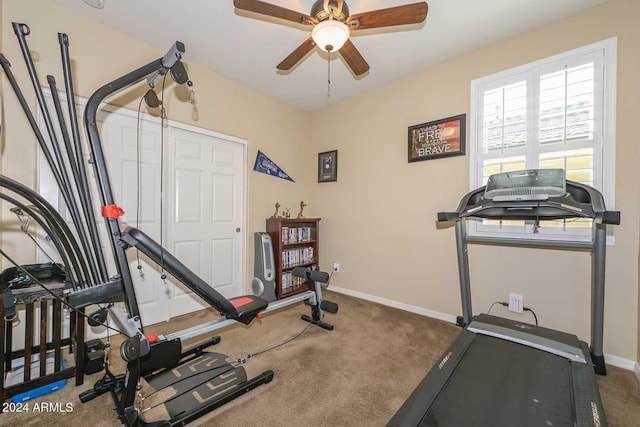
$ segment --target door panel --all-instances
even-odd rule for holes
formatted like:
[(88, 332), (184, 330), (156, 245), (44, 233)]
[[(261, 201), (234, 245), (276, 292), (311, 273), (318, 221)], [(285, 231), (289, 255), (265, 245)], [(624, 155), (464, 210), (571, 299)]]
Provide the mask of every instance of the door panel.
[(234, 285), (235, 271), (227, 266), (233, 265), (233, 257), (236, 252), (235, 247), (236, 243), (234, 239), (216, 239), (211, 242), (212, 246), (212, 254), (211, 273), (213, 286), (222, 293), (231, 292)]
[(199, 171), (195, 171), (184, 169), (176, 169), (175, 174), (175, 195), (176, 199), (175, 208), (176, 222), (181, 223), (194, 223), (201, 224), (203, 221), (204, 208), (202, 199), (203, 195), (203, 173)]
[(235, 177), (226, 175), (218, 175), (214, 177), (214, 193), (216, 197), (215, 200), (220, 201), (227, 201), (227, 203), (217, 202), (214, 207), (214, 223), (231, 223), (235, 220), (234, 213), (234, 206), (233, 202), (235, 195)]

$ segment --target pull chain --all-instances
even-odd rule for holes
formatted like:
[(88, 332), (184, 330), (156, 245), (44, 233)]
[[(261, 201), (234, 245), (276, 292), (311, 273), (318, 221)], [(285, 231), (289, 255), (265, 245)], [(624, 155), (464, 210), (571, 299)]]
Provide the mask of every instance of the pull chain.
[(328, 70), (327, 89), (327, 96), (328, 102), (330, 99), (330, 93), (331, 75), (331, 71), (330, 62), (331, 58), (330, 57), (331, 53), (331, 49), (327, 51), (328, 55)]

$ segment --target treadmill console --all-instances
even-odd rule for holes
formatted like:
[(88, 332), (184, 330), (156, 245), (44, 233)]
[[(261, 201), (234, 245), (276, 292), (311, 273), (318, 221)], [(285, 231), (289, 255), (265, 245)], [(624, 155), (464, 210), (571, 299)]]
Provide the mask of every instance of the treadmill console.
[(561, 197), (566, 194), (565, 181), (565, 173), (563, 169), (536, 169), (511, 172), (507, 172), (491, 175), (489, 178), (483, 195), (483, 199), (491, 201), (514, 201), (537, 200), (545, 200), (556, 197)]

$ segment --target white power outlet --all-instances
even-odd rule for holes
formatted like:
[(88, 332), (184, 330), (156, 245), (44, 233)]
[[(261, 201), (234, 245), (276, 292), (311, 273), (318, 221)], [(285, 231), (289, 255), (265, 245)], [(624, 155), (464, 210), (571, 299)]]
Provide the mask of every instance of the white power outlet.
[(524, 304), (523, 301), (523, 296), (518, 294), (510, 293), (509, 296), (509, 303), (508, 307), (509, 311), (511, 311), (517, 313), (523, 313)]
[(340, 270), (340, 264), (338, 262), (334, 262), (333, 267), (333, 271), (335, 272), (339, 272)]

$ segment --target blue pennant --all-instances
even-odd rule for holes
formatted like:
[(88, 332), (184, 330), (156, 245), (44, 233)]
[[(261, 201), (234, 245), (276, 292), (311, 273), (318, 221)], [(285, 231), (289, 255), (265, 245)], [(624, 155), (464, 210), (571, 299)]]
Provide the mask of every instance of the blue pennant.
[(282, 179), (288, 180), (292, 182), (296, 182), (262, 152), (258, 150), (256, 159), (253, 170), (257, 172), (263, 173), (269, 175), (278, 177)]

